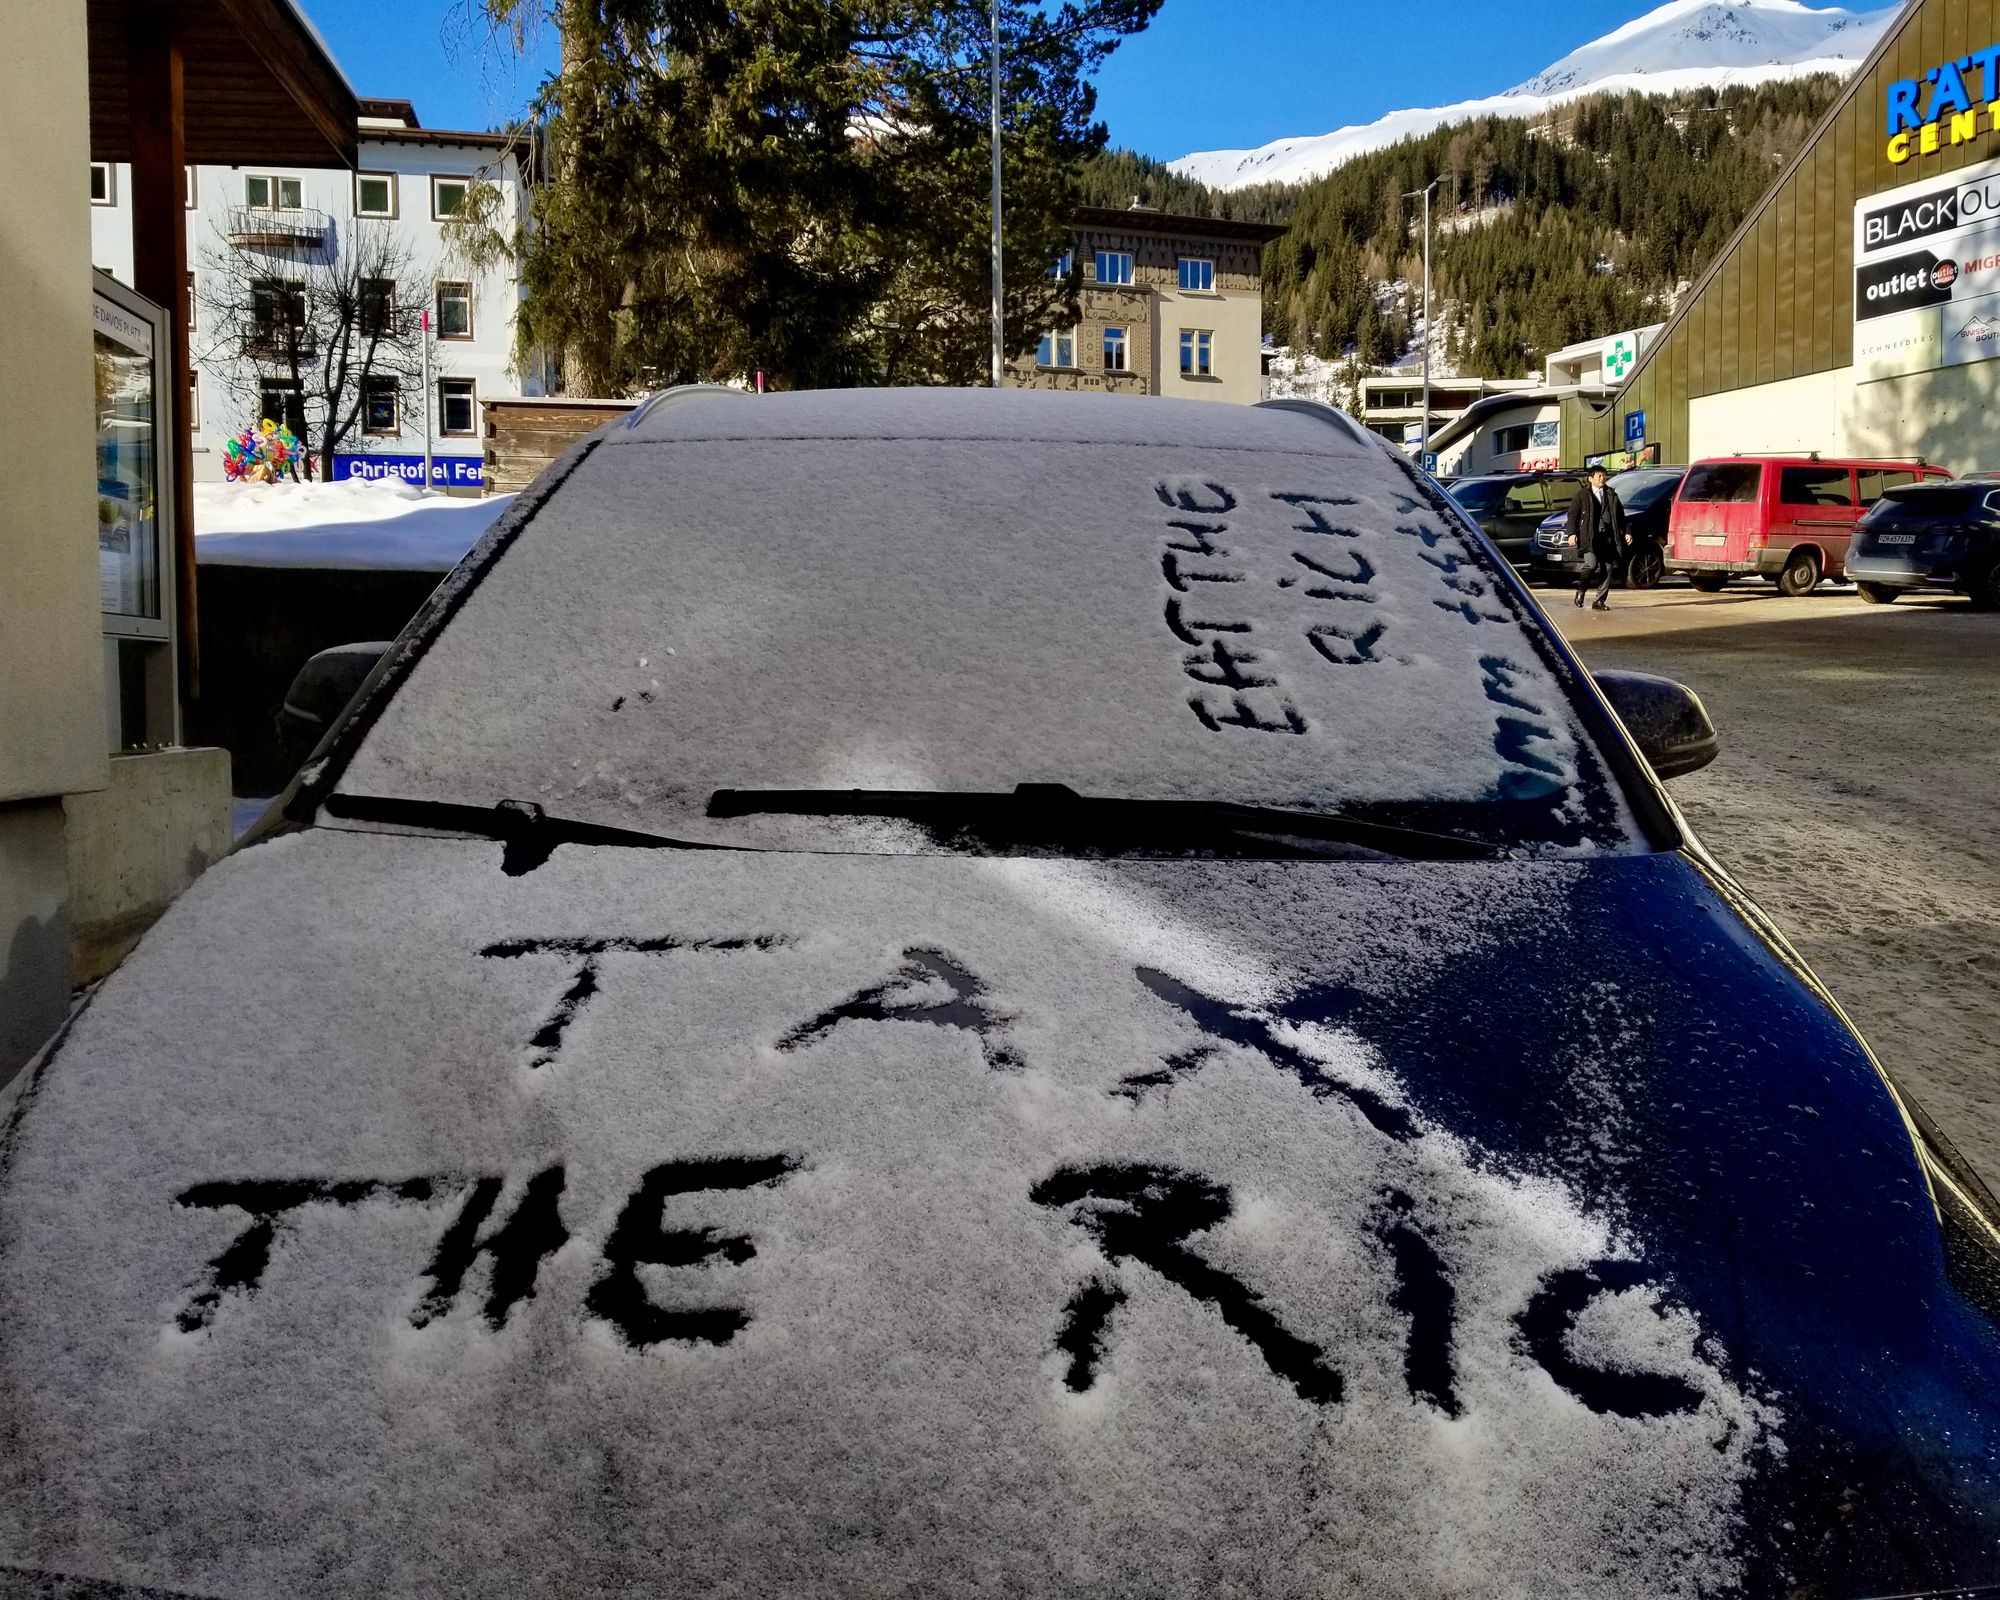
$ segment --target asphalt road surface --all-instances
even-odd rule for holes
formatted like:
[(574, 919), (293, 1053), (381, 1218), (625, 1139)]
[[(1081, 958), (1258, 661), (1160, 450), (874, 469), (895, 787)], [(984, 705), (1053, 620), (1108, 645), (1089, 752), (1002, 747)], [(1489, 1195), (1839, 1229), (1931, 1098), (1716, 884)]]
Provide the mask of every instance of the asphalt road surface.
[(1549, 613), (1592, 667), (1621, 667), (1670, 675), (1699, 692), (1724, 741), (1717, 763), (1670, 786), (1695, 830), (1802, 951), (1878, 1052), (1996, 1191), (2000, 1191), (2000, 613), (1975, 613), (1960, 599), (1933, 599), (1869, 606), (1845, 586), (1788, 601), (1754, 579), (1709, 596), (1676, 585), (1644, 593), (1614, 591), (1608, 614), (1572, 610), (1566, 591), (1539, 591)]

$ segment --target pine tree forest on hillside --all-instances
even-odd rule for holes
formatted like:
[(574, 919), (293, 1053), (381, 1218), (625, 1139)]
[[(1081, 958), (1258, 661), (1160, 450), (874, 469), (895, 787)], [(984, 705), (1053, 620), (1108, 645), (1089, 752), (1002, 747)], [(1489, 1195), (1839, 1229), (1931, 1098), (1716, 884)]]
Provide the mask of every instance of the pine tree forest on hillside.
[(1265, 250), (1265, 326), (1277, 344), (1374, 366), (1389, 363), (1409, 347), (1414, 298), (1393, 294), (1391, 284), (1421, 282), (1422, 201), (1402, 198), (1434, 179), (1432, 288), (1442, 316), (1437, 351), (1464, 372), (1502, 377), (1532, 372), (1546, 353), (1573, 342), (1664, 319), (1676, 294), (1699, 275), (1793, 155), (1840, 91), (1839, 80), (1822, 76), (1745, 89), (1660, 97), (1595, 97), (1531, 120), (1486, 119), (1447, 128), (1356, 159), (1311, 184), (1214, 192), (1130, 151), (1109, 151), (1086, 164), (1086, 202), (1288, 223), (1291, 230)]

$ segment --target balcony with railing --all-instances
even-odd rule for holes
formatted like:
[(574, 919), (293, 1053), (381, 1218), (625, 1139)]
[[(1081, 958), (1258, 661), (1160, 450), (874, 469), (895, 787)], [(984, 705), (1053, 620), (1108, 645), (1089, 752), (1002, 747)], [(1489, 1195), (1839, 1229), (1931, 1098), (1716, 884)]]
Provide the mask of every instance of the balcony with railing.
[(324, 247), (329, 234), (330, 218), (326, 212), (311, 207), (231, 206), (228, 213), (227, 234), (231, 243), (242, 248), (283, 251), (310, 251)]

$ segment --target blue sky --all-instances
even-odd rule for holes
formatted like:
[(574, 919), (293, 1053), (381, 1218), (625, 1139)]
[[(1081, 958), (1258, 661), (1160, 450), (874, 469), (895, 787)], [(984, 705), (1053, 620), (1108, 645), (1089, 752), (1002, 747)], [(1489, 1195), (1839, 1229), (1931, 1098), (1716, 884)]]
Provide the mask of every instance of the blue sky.
[[(1425, 0), (1421, 5), (1380, 0), (1167, 0), (1153, 26), (1114, 55), (1098, 79), (1100, 116), (1109, 124), (1113, 143), (1166, 159), (1194, 150), (1254, 146), (1283, 136), (1320, 133), (1403, 107), (1440, 104), (1502, 90), (1647, 9), (1646, 0)], [(555, 57), (551, 38), (528, 63), (485, 41), (483, 27), (470, 24), (472, 0), (303, 0), (359, 94), (412, 99), (427, 126), (482, 128), (516, 116)]]

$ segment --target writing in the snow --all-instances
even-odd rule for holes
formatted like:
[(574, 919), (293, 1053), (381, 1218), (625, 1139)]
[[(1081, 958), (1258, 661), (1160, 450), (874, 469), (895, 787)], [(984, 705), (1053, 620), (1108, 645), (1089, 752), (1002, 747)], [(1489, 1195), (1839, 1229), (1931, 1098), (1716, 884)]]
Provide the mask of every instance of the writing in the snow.
[[(501, 1334), (535, 1293), (546, 1261), (574, 1240), (563, 1212), (566, 1166), (552, 1162), (524, 1172), (218, 1180), (194, 1184), (175, 1197), (178, 1207), (239, 1217), (231, 1240), (201, 1268), (174, 1320), (182, 1334), (213, 1336), (261, 1293), (274, 1263), (315, 1208), (432, 1210), (439, 1222), (402, 1313), (419, 1330), (460, 1313)], [(1324, 1337), (1275, 1310), (1257, 1284), (1215, 1263), (1203, 1249), (1204, 1237), (1237, 1213), (1228, 1176), (1148, 1162), (1063, 1164), (1023, 1187), (1023, 1216), (1049, 1216), (1057, 1228), (1080, 1231), (1101, 1260), (1052, 1311), (1051, 1338), (1067, 1391), (1085, 1394), (1099, 1383), (1128, 1309), (1128, 1274), (1143, 1268), (1216, 1315), (1302, 1403), (1337, 1406), (1346, 1392), (1339, 1354)], [(758, 1257), (756, 1226), (728, 1232), (698, 1222), (700, 1196), (759, 1196), (750, 1213), (783, 1205), (786, 1188), (810, 1177), (809, 1153), (671, 1154), (640, 1174), (616, 1214), (579, 1308), (636, 1351), (671, 1342), (695, 1348), (729, 1345), (757, 1313), (726, 1272)], [(774, 1040), (780, 1055), (807, 1056), (855, 1029), (916, 1025), (967, 1034), (985, 1071), (1008, 1074), (1025, 1070), (1010, 1017), (969, 963), (937, 946), (908, 946), (877, 981), (834, 996)], [(1134, 981), (1196, 1029), (1203, 1042), (1111, 1084), (1106, 1093), (1135, 1100), (1170, 1090), (1233, 1046), (1296, 1078), (1318, 1099), (1341, 1102), (1392, 1146), (1407, 1146), (1422, 1133), (1414, 1114), (1373, 1086), (1346, 1081), (1297, 1047), (1272, 1016), (1215, 998), (1155, 968), (1136, 967)], [(1590, 1410), (1647, 1418), (1692, 1410), (1701, 1396), (1681, 1378), (1628, 1367), (1597, 1367), (1571, 1353), (1570, 1332), (1597, 1298), (1644, 1285), (1641, 1265), (1606, 1259), (1547, 1276), (1515, 1319), (1517, 1346)], [(1411, 1195), (1391, 1188), (1376, 1196), (1366, 1226), (1392, 1273), (1388, 1308), (1404, 1321), (1404, 1381), (1411, 1396), (1450, 1417), (1461, 1413), (1453, 1360), (1457, 1303), (1445, 1250), (1426, 1230)], [(490, 959), (553, 952), (585, 965), (608, 953), (789, 948), (791, 940), (516, 940), (481, 950)], [(695, 1273), (668, 1304), (659, 1299), (677, 1269)], [(564, 1040), (537, 1035), (535, 1047), (555, 1053)]]
[(1257, 636), (1257, 624), (1242, 614), (1245, 604), (1240, 591), (1251, 575), (1224, 540), (1230, 536), (1229, 518), (1239, 507), (1236, 495), (1221, 484), (1206, 482), (1157, 483), (1155, 496), (1174, 516), (1167, 520), (1168, 537), (1160, 564), (1169, 593), (1164, 606), (1167, 628), (1187, 649), (1181, 661), (1185, 675), (1197, 685), (1188, 698), (1189, 708), (1202, 726), (1213, 732), (1228, 728), (1303, 736), (1309, 727)]
[[(475, 1313), (491, 1331), (503, 1330), (519, 1304), (533, 1297), (543, 1262), (571, 1239), (559, 1205), (566, 1183), (565, 1167), (557, 1162), (513, 1183), (503, 1174), (427, 1176), (397, 1180), (319, 1178), (212, 1182), (193, 1185), (177, 1198), (183, 1208), (239, 1212), (248, 1220), (230, 1244), (209, 1262), (175, 1319), (181, 1333), (210, 1330), (231, 1300), (248, 1301), (258, 1294), (277, 1248), (312, 1206), (411, 1205), (451, 1209), (420, 1276), (421, 1288), (407, 1318), (418, 1329), (448, 1316), (465, 1296), (466, 1281), (483, 1259), (485, 1288)], [(671, 1339), (724, 1344), (750, 1319), (741, 1305), (662, 1308), (651, 1299), (639, 1274), (639, 1267), (698, 1267), (720, 1262), (740, 1265), (757, 1254), (752, 1237), (667, 1223), (667, 1208), (675, 1197), (776, 1186), (801, 1165), (789, 1155), (692, 1158), (664, 1162), (646, 1172), (623, 1206), (602, 1251), (603, 1269), (585, 1296), (586, 1312), (611, 1324), (634, 1349)], [(511, 1188), (514, 1198), (503, 1216), (500, 1201)]]
[[(1280, 509), (1292, 538), (1281, 547), (1253, 538), (1253, 512), (1270, 512), (1226, 484), (1209, 479), (1171, 479), (1154, 484), (1155, 499), (1166, 512), (1160, 562), (1166, 627), (1182, 649), (1180, 668), (1193, 685), (1186, 701), (1193, 716), (1209, 732), (1305, 735), (1313, 730), (1305, 681), (1288, 682), (1282, 646), (1294, 628), (1325, 670), (1407, 665), (1421, 652), (1420, 640), (1400, 638), (1402, 610), (1382, 602), (1392, 597), (1381, 555), (1398, 547), (1414, 555), (1424, 580), (1409, 598), (1494, 635), (1496, 650), (1481, 657), (1480, 692), (1495, 705), (1494, 748), (1503, 765), (1500, 799), (1542, 796), (1564, 783), (1564, 769), (1548, 754), (1559, 742), (1557, 714), (1531, 697), (1533, 674), (1501, 650), (1521, 648), (1518, 629), (1465, 535), (1413, 495), (1392, 495), (1386, 533), (1368, 531), (1356, 497), (1319, 490), (1266, 490), (1261, 497)], [(1273, 584), (1296, 603), (1282, 624), (1257, 603)]]

